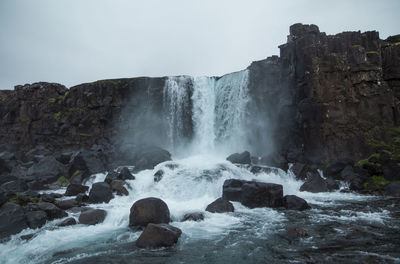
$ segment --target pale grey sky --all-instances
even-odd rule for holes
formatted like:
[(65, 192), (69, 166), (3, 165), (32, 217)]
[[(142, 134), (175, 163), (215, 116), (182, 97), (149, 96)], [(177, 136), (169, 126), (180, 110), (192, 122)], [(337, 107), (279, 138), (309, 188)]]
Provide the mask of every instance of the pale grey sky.
[(298, 22), (317, 24), (321, 31), (333, 34), (345, 31), (357, 31), (378, 30), (382, 39), (400, 33), (400, 0), (337, 0), (333, 1), (311, 0), (270, 1), (264, 0), (85, 0), (0, 0), (0, 89), (13, 89), (14, 85), (41, 81), (58, 82), (69, 87), (77, 84), (101, 79), (142, 76), (191, 75), (218, 75), (246, 68), (253, 61), (279, 54), (278, 45), (285, 43), (290, 25)]

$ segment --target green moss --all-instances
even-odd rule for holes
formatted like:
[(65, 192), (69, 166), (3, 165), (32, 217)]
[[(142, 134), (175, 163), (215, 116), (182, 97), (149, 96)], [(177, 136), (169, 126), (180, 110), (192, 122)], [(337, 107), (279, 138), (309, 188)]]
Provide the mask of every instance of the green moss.
[(379, 189), (384, 187), (391, 182), (387, 180), (383, 177), (385, 176), (379, 176), (375, 175), (371, 177), (370, 177), (367, 182), (366, 181), (363, 185), (364, 188), (375, 188)]
[(62, 176), (56, 181), (60, 182), (62, 187), (66, 187), (69, 185), (69, 181), (66, 177), (65, 179), (65, 176)]
[(378, 54), (378, 52), (376, 51), (367, 51), (366, 54)]
[(65, 101), (65, 100), (68, 96), (69, 95), (69, 91), (67, 91), (63, 94), (65, 95), (62, 95), (58, 96), (58, 99), (62, 100), (60, 101)]
[(55, 204), (58, 205), (59, 205), (60, 201), (59, 200), (55, 200)]
[(352, 45), (352, 47), (357, 48), (357, 47), (361, 47), (361, 45), (355, 44), (357, 45)]
[(55, 103), (56, 102), (56, 98), (49, 98), (48, 101), (50, 103)]
[(16, 196), (9, 198), (8, 202), (9, 201), (10, 202), (17, 203), (18, 199), (17, 200), (17, 196)]
[(71, 113), (76, 112), (84, 112), (85, 110), (81, 108), (70, 108), (67, 110)]
[(396, 42), (394, 43), (390, 43), (390, 46), (396, 46), (400, 45), (400, 42)]
[(60, 112), (58, 112), (53, 115), (53, 116), (56, 121), (59, 121), (61, 117), (62, 113)]
[(378, 153), (374, 153), (372, 154), (368, 157), (368, 158), (360, 160), (361, 161), (358, 161), (356, 165), (360, 167), (365, 166), (363, 165), (378, 166), (382, 166), (379, 164), (373, 163), (369, 161), (369, 159), (374, 158), (378, 159), (380, 158), (380, 154)]

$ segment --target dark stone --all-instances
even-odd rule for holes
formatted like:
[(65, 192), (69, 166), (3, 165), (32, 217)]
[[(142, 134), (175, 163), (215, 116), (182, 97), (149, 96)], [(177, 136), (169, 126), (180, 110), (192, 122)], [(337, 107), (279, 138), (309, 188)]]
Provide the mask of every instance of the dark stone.
[(26, 216), (28, 225), (31, 229), (41, 228), (40, 227), (44, 226), (47, 220), (47, 216), (46, 212), (42, 211), (29, 211), (31, 212), (26, 212)]
[(348, 165), (348, 162), (343, 161), (339, 161), (332, 164), (325, 169), (324, 170), (323, 172), (325, 177), (330, 177), (338, 180), (341, 178), (339, 178), (342, 171), (348, 166), (351, 168), (352, 167)]
[(187, 221), (203, 221), (204, 219), (204, 214), (200, 212), (196, 212), (192, 213), (189, 213), (184, 215), (182, 221), (182, 222)]
[(164, 174), (164, 171), (162, 170), (158, 170), (154, 175), (154, 182), (157, 182), (161, 181), (162, 178)]
[(124, 181), (120, 180), (113, 180), (111, 183), (111, 187), (112, 191), (117, 193), (117, 195), (123, 195), (128, 196), (129, 194), (128, 190), (124, 187), (125, 183)]
[(307, 173), (309, 169), (307, 165), (302, 163), (294, 163), (289, 170), (294, 174), (296, 179), (299, 180), (305, 180), (306, 178), (306, 173)]
[(170, 214), (169, 209), (166, 203), (160, 199), (152, 197), (136, 201), (130, 209), (129, 226), (145, 226), (150, 223), (158, 224), (163, 223), (170, 223)]
[(89, 187), (87, 186), (82, 185), (78, 184), (69, 184), (64, 195), (67, 196), (75, 196), (81, 193), (84, 193), (88, 191)]
[(283, 190), (283, 186), (279, 184), (256, 182), (246, 182), (242, 187), (241, 203), (247, 207), (251, 208), (262, 207), (270, 207), (274, 208), (282, 206)]
[(121, 180), (134, 180), (135, 178), (131, 173), (127, 167), (123, 167), (119, 174), (118, 178)]
[(33, 234), (30, 234), (24, 235), (20, 237), (22, 240), (30, 240), (31, 239), (36, 235), (32, 233)]
[(140, 248), (152, 248), (169, 247), (175, 244), (178, 240), (182, 233), (180, 229), (167, 224), (157, 224), (149, 223), (145, 229), (136, 242), (136, 246)]
[(78, 206), (78, 202), (74, 199), (71, 199), (67, 200), (62, 200), (58, 201), (57, 206), (62, 209), (65, 210), (67, 210), (73, 207), (74, 207)]
[(39, 182), (42, 183), (51, 183), (56, 181), (62, 176), (66, 175), (66, 169), (63, 164), (57, 161), (54, 157), (50, 156), (46, 156), (41, 159), (38, 163), (36, 163), (28, 169), (27, 173), (27, 177), (30, 178), (34, 179)]
[(297, 196), (293, 195), (287, 195), (283, 197), (283, 205), (286, 209), (293, 210), (297, 210), (302, 211), (311, 208), (305, 200)]
[(90, 209), (85, 211), (84, 211), (80, 214), (79, 219), (79, 223), (82, 224), (91, 225), (95, 225), (103, 222), (107, 214), (107, 212), (103, 210), (99, 209)]
[(290, 226), (286, 228), (286, 236), (290, 241), (301, 238), (309, 236), (306, 230), (303, 229), (299, 227), (294, 226)]
[(16, 180), (17, 181), (13, 181), (7, 182), (1, 185), (0, 188), (1, 189), (5, 192), (8, 193), (16, 193), (23, 192), (27, 190), (28, 190), (28, 186), (22, 181)]
[(89, 202), (89, 196), (85, 194), (81, 194), (83, 193), (79, 194), (78, 194), (75, 199), (77, 202), (77, 203), (81, 204), (79, 203), (85, 203)]
[(36, 204), (36, 205), (39, 210), (45, 211), (47, 215), (49, 220), (51, 220), (66, 217), (68, 214), (59, 208), (55, 205), (51, 203), (44, 202), (40, 202)]
[(400, 183), (396, 182), (392, 182), (385, 186), (384, 190), (386, 195), (397, 197), (400, 197)]
[(234, 179), (227, 179), (229, 180), (225, 180), (223, 186), (223, 193), (222, 198), (223, 198), (230, 201), (236, 201), (241, 202), (242, 189), (243, 183), (244, 185), (247, 181), (240, 180)]
[(387, 167), (383, 168), (383, 172), (384, 178), (390, 181), (400, 181), (400, 167), (397, 162), (387, 162), (386, 166)]
[(134, 170), (135, 171), (137, 172), (146, 169), (152, 169), (157, 165), (160, 163), (171, 160), (171, 154), (167, 151), (161, 148), (154, 146), (139, 146), (134, 152), (133, 164), (135, 165)]
[(0, 189), (0, 207), (5, 203), (8, 201), (8, 200), (5, 194), (4, 193), (3, 191), (2, 193)]
[(354, 171), (353, 167), (349, 165), (348, 165), (340, 172), (339, 177), (334, 178), (338, 180), (350, 181), (356, 177), (357, 177), (357, 175)]
[(81, 150), (76, 152), (71, 156), (69, 174), (70, 177), (74, 175), (77, 171), (81, 171), (86, 173), (87, 176), (97, 173), (105, 171), (105, 162), (104, 157), (101, 156), (101, 153), (91, 151), (84, 149)]
[(91, 190), (90, 188), (89, 197), (89, 201), (92, 203), (108, 203), (113, 197), (113, 195), (110, 187), (109, 184), (108, 184), (104, 182), (98, 182), (93, 184)]
[(110, 185), (112, 184), (110, 183), (114, 180), (118, 180), (119, 178), (119, 174), (117, 172), (113, 171), (112, 171), (108, 173), (104, 181), (105, 182), (109, 184)]
[(349, 189), (353, 191), (360, 191), (364, 189), (363, 184), (365, 182), (362, 178), (358, 177), (354, 178), (349, 181)]
[(229, 161), (233, 163), (242, 164), (251, 164), (251, 160), (250, 153), (247, 151), (245, 151), (241, 153), (236, 153), (232, 154), (226, 158)]
[(234, 208), (232, 203), (222, 198), (219, 198), (213, 202), (206, 207), (206, 211), (213, 213), (221, 213), (230, 212), (234, 212)]
[(20, 205), (13, 203), (7, 202), (0, 207), (0, 239), (7, 238), (11, 235), (16, 234), (20, 232), (24, 229), (28, 227), (26, 220), (26, 217), (22, 208)]
[(44, 193), (46, 194), (42, 194), (41, 199), (44, 202), (54, 203), (55, 201), (55, 197), (51, 194)]
[(57, 226), (61, 227), (75, 225), (77, 224), (76, 220), (72, 217), (70, 217), (66, 219), (59, 223)]
[(328, 178), (324, 181), (326, 181), (327, 187), (329, 191), (331, 191), (338, 190), (340, 187), (338, 182), (331, 178)]
[(329, 191), (328, 188), (326, 181), (316, 172), (312, 172), (314, 173), (307, 173), (308, 176), (306, 182), (300, 187), (300, 191), (306, 191), (315, 193), (320, 192), (325, 192)]

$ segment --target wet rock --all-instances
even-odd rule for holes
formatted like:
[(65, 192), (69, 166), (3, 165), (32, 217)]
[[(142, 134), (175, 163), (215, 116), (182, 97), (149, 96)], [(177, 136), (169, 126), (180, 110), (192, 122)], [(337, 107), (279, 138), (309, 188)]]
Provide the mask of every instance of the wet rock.
[(300, 238), (307, 237), (309, 236), (306, 230), (303, 229), (299, 227), (295, 226), (290, 226), (286, 228), (286, 237), (290, 240), (294, 240)]
[(302, 163), (295, 163), (290, 167), (289, 171), (290, 171), (294, 174), (296, 179), (299, 180), (305, 180), (307, 176), (306, 177), (306, 173), (309, 171), (309, 167), (306, 164)]
[(78, 206), (78, 202), (74, 199), (71, 199), (67, 200), (62, 200), (58, 201), (57, 206), (62, 209), (65, 210), (67, 210), (73, 207), (74, 207)]
[(41, 159), (38, 163), (36, 163), (28, 169), (27, 173), (27, 177), (35, 179), (36, 182), (41, 183), (51, 183), (57, 181), (60, 177), (65, 175), (66, 173), (66, 169), (64, 165), (57, 161), (54, 157), (50, 156), (46, 156)]
[(233, 179), (227, 179), (229, 180), (225, 180), (223, 186), (223, 193), (222, 198), (223, 198), (229, 201), (236, 201), (241, 202), (242, 190), (242, 186), (248, 181)]
[(283, 205), (286, 209), (293, 210), (297, 210), (301, 211), (306, 210), (311, 208), (305, 200), (297, 196), (293, 195), (287, 195), (283, 197)]
[(39, 228), (45, 225), (46, 222), (48, 218), (46, 212), (42, 211), (29, 211), (31, 212), (26, 212), (26, 217), (28, 226), (33, 229)]
[(157, 182), (161, 181), (162, 178), (164, 174), (164, 171), (162, 170), (158, 170), (154, 175), (154, 182)]
[(133, 205), (130, 210), (129, 226), (145, 226), (150, 223), (158, 224), (163, 223), (170, 223), (170, 214), (169, 209), (166, 203), (160, 199), (152, 197), (136, 201)]
[(89, 202), (89, 196), (85, 194), (81, 194), (83, 193), (79, 194), (78, 194), (75, 199), (76, 200), (78, 204), (85, 203)]
[(110, 187), (109, 184), (108, 184), (104, 182), (98, 182), (93, 184), (91, 189), (89, 193), (89, 201), (92, 203), (108, 203), (113, 197), (113, 195)]
[(399, 197), (400, 197), (400, 183), (398, 182), (392, 182), (388, 184), (384, 189), (385, 194), (390, 196)]
[(82, 224), (91, 225), (95, 225), (103, 222), (107, 214), (108, 213), (104, 210), (98, 209), (90, 209), (85, 211), (84, 211), (80, 214), (79, 219), (79, 223)]
[(11, 172), (12, 168), (12, 166), (10, 166), (10, 160), (15, 159), (15, 157), (12, 153), (8, 152), (1, 152), (0, 155), (0, 175), (2, 174)]
[(0, 188), (1, 190), (2, 188), (3, 192), (10, 193), (14, 193), (14, 194), (28, 190), (28, 187), (25, 182), (18, 180), (13, 181), (7, 182), (1, 185)]
[(55, 205), (51, 203), (44, 202), (40, 202), (35, 205), (36, 207), (37, 205), (38, 210), (42, 210), (42, 211), (46, 212), (47, 215), (49, 220), (51, 220), (66, 217), (67, 215), (67, 213), (62, 210)]
[(69, 176), (72, 177), (78, 171), (85, 172), (85, 175), (91, 175), (97, 173), (102, 172), (106, 170), (104, 157), (102, 157), (100, 153), (83, 149), (81, 150), (76, 152), (71, 156), (69, 172)]
[(134, 180), (135, 178), (131, 173), (127, 167), (124, 167), (120, 172), (118, 177), (119, 179), (124, 181), (125, 180)]
[(213, 202), (206, 207), (206, 211), (213, 213), (221, 213), (230, 212), (234, 212), (234, 208), (232, 203), (222, 198), (219, 198)]
[(8, 201), (8, 200), (5, 194), (3, 194), (5, 193), (0, 191), (0, 207), (5, 203)]
[(331, 178), (328, 178), (324, 181), (326, 181), (327, 187), (329, 191), (331, 191), (338, 190), (340, 187), (338, 181), (335, 180)]
[(6, 238), (11, 235), (16, 234), (20, 232), (24, 229), (28, 227), (23, 209), (20, 205), (13, 203), (7, 202), (0, 207), (0, 239)]
[(133, 171), (137, 172), (146, 169), (152, 169), (157, 165), (160, 163), (171, 160), (171, 154), (167, 151), (161, 148), (154, 146), (147, 146), (143, 145), (145, 146), (139, 146), (134, 152), (133, 162), (135, 166)]
[(325, 177), (332, 178), (337, 180), (341, 180), (343, 179), (340, 174), (348, 165), (349, 168), (353, 167), (349, 165), (349, 162), (345, 161), (337, 161), (326, 168), (323, 172)]
[(125, 183), (124, 181), (120, 180), (113, 180), (111, 183), (111, 187), (112, 191), (117, 193), (117, 195), (123, 195), (128, 196), (129, 194), (128, 190), (124, 187)]
[(145, 229), (136, 242), (136, 246), (140, 248), (152, 248), (169, 247), (175, 244), (178, 240), (182, 233), (180, 229), (167, 224), (155, 224), (149, 223)]
[(59, 223), (57, 226), (61, 227), (75, 225), (77, 224), (76, 220), (72, 217), (70, 217), (66, 219)]
[(204, 214), (200, 212), (196, 212), (192, 213), (188, 213), (183, 216), (182, 221), (182, 222), (189, 221), (203, 221), (204, 219)]
[(79, 194), (87, 192), (89, 188), (90, 187), (79, 184), (69, 184), (64, 195), (67, 196), (75, 196)]
[(348, 181), (348, 182), (354, 179), (357, 175), (354, 170), (352, 166), (348, 165), (340, 172), (339, 177), (337, 177), (334, 179), (341, 180)]
[(320, 192), (326, 192), (328, 191), (328, 187), (326, 181), (316, 172), (312, 172), (307, 173), (307, 179), (305, 183), (300, 187), (300, 191), (306, 191), (315, 193)]
[(226, 158), (229, 161), (233, 163), (242, 164), (251, 164), (251, 160), (250, 153), (247, 151), (245, 151), (241, 153), (236, 153), (232, 154)]
[(24, 235), (20, 237), (22, 240), (29, 240), (33, 238), (34, 236), (35, 238), (35, 234), (31, 233), (33, 234), (30, 234)]
[(364, 189), (363, 184), (366, 181), (359, 177), (357, 177), (352, 179), (349, 182), (349, 189), (353, 191), (360, 191)]
[(251, 208), (262, 207), (270, 207), (274, 208), (282, 206), (283, 190), (283, 186), (279, 184), (256, 182), (248, 182), (243, 184), (242, 188), (241, 203), (247, 207)]

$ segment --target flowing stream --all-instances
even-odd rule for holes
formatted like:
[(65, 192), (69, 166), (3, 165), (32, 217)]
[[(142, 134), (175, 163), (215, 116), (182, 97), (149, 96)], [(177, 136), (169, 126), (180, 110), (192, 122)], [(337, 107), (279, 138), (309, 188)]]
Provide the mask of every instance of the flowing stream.
[[(78, 225), (66, 227), (55, 227), (62, 219), (49, 222), (42, 228), (35, 230), (27, 229), (16, 235), (8, 242), (0, 244), (0, 263), (196, 263), (354, 263), (354, 259), (367, 263), (400, 263), (400, 203), (399, 199), (367, 196), (343, 192), (319, 193), (299, 192), (302, 182), (295, 180), (294, 176), (279, 169), (272, 169), (268, 172), (253, 174), (248, 168), (236, 166), (225, 159), (227, 151), (242, 150), (246, 147), (244, 120), (246, 116), (248, 71), (244, 71), (224, 76), (218, 79), (206, 77), (174, 77), (168, 79), (164, 88), (164, 103), (168, 110), (170, 140), (172, 145), (178, 145), (183, 132), (183, 119), (190, 104), (194, 130), (191, 146), (193, 154), (157, 165), (153, 170), (145, 170), (135, 174), (136, 179), (128, 182), (131, 187), (128, 196), (117, 196), (107, 204), (90, 205), (90, 207), (106, 209), (108, 215), (103, 223), (92, 226)], [(302, 212), (280, 209), (263, 208), (249, 209), (234, 201), (235, 213), (209, 213), (205, 211), (207, 205), (221, 196), (223, 181), (231, 178), (283, 184), (284, 195), (293, 194), (303, 198), (311, 205), (312, 209)], [(181, 229), (183, 233), (175, 247), (153, 250), (137, 249), (134, 244), (140, 233), (128, 228), (130, 208), (135, 201), (151, 196), (161, 198), (167, 203), (171, 213), (172, 225)], [(308, 237), (293, 240), (287, 237), (285, 231), (288, 226), (299, 226), (307, 231)], [(186, 212), (204, 212), (205, 220), (200, 222), (180, 221)], [(104, 180), (106, 173), (94, 175), (88, 185)], [(160, 182), (154, 182), (153, 174), (161, 169), (165, 172)], [(20, 236), (35, 233), (31, 240), (23, 240)], [(78, 218), (80, 213), (69, 211), (69, 215)]]

